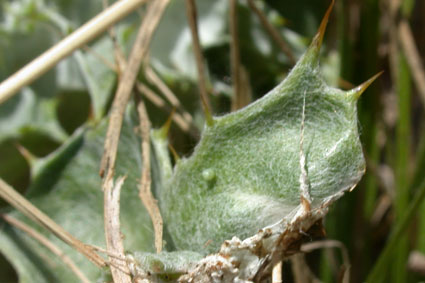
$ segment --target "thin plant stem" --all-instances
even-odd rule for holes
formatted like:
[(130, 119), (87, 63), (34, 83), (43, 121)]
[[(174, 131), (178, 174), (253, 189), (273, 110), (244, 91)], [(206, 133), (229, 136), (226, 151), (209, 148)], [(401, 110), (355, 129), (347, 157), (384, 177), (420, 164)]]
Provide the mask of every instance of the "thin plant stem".
[[(170, 0), (159, 0), (150, 3), (145, 17), (141, 24), (129, 58), (121, 78), (120, 79), (113, 103), (108, 128), (104, 145), (104, 153), (102, 157), (100, 175), (103, 179), (102, 186), (104, 193), (105, 218), (105, 235), (108, 241), (108, 250), (123, 256), (124, 254), (122, 241), (116, 237), (121, 237), (119, 225), (119, 189), (114, 190), (113, 188), (115, 169), (115, 164), (124, 113), (132, 92), (140, 66), (147, 55), (152, 37)], [(131, 278), (128, 275), (128, 268), (120, 269), (116, 265), (111, 267), (114, 279), (120, 282), (131, 282)], [(112, 221), (116, 221), (113, 223), (107, 223)], [(108, 203), (112, 204), (109, 207)]]
[[(409, 191), (409, 169), (410, 143), (410, 100), (411, 92), (410, 88), (411, 78), (406, 59), (404, 54), (400, 53), (399, 74), (399, 80), (397, 84), (399, 103), (398, 101), (399, 117), (396, 129), (396, 162), (395, 166), (396, 184), (396, 196), (394, 200), (395, 216), (395, 222), (400, 221), (408, 205), (410, 192)], [(405, 282), (407, 274), (406, 272), (405, 265), (407, 261), (409, 245), (407, 234), (400, 239), (394, 261), (395, 266), (392, 269), (394, 273), (394, 278), (397, 278), (395, 282)]]
[(294, 65), (296, 62), (295, 56), (293, 54), (291, 50), (286, 43), (277, 29), (269, 22), (264, 14), (256, 5), (253, 0), (248, 0), (248, 4), (250, 8), (258, 17), (261, 23), (265, 29), (277, 44), (281, 50), (288, 58), (290, 62)]
[(169, 102), (174, 107), (182, 114), (182, 116), (189, 125), (193, 125), (193, 118), (191, 114), (186, 110), (184, 108), (177, 97), (172, 91), (156, 73), (147, 63), (144, 70), (147, 79), (148, 81), (158, 88)]
[[(120, 77), (120, 76), (123, 71), (125, 67), (125, 58), (124, 53), (119, 44), (117, 38), (116, 34), (116, 30), (114, 26), (112, 26), (108, 29), (108, 33), (114, 47), (114, 51), (115, 63), (117, 65), (115, 69), (117, 69), (118, 77)], [(108, 0), (104, 0), (102, 1), (103, 7), (103, 9), (108, 9), (106, 8), (110, 5), (109, 4)]]
[(138, 72), (143, 60), (147, 54), (152, 37), (168, 4), (170, 0), (158, 0), (150, 3), (146, 16), (141, 25), (134, 44), (127, 64), (118, 86), (112, 106), (107, 133), (104, 145), (104, 154), (103, 154), (99, 173), (102, 178), (106, 172), (108, 175), (104, 181), (108, 183), (108, 180), (113, 178), (116, 157), (124, 113), (132, 91)]
[(384, 282), (385, 277), (381, 274), (387, 274), (389, 262), (393, 259), (393, 253), (397, 247), (400, 240), (405, 234), (407, 229), (413, 218), (416, 215), (419, 208), (424, 202), (425, 196), (425, 182), (423, 182), (417, 191), (416, 194), (398, 222), (397, 222), (390, 235), (386, 245), (379, 257), (373, 268), (369, 274), (365, 282), (371, 282), (375, 283)]
[(38, 57), (0, 84), (0, 105), (11, 97), (23, 87), (28, 85), (52, 68), (61, 60), (96, 37), (118, 21), (143, 4), (147, 0), (122, 0), (117, 2), (72, 33)]
[[(105, 235), (107, 250), (108, 252), (119, 255), (121, 257), (125, 257), (121, 231), (120, 226), (120, 194), (122, 186), (126, 177), (119, 177), (115, 183), (111, 180), (104, 188), (104, 211)], [(114, 282), (125, 283), (131, 283), (131, 278), (129, 275), (129, 270), (127, 265), (122, 265), (120, 260), (115, 257), (110, 257), (110, 266), (111, 272)], [(118, 269), (117, 266), (121, 266)]]
[(51, 218), (41, 211), (1, 179), (0, 180), (0, 197), (2, 198), (19, 211), (32, 220), (52, 233), (61, 240), (78, 251), (95, 264), (100, 267), (106, 266), (106, 261), (93, 251), (91, 247), (83, 243), (74, 237), (55, 222)]
[(275, 283), (282, 283), (282, 265), (283, 265), (282, 261), (280, 261), (273, 267), (272, 274), (272, 282)]
[(113, 71), (116, 72), (118, 71), (117, 66), (97, 52), (88, 46), (86, 45), (82, 47), (83, 50), (92, 55), (100, 62)]
[(327, 249), (336, 248), (340, 249), (342, 257), (343, 262), (342, 271), (343, 269), (342, 280), (343, 283), (347, 283), (349, 282), (351, 266), (348, 251), (346, 247), (342, 242), (334, 240), (324, 240), (322, 241), (317, 241), (309, 243), (303, 244), (300, 250), (303, 252), (307, 252), (305, 253), (311, 252), (317, 249)]
[(239, 97), (241, 96), (240, 73), (240, 53), (238, 31), (238, 16), (237, 12), (238, 0), (229, 0), (229, 18), (231, 38), (230, 48), (231, 50), (231, 69), (233, 86), (232, 107), (231, 105), (232, 111), (239, 109)]
[[(399, 26), (408, 19), (404, 18), (399, 22), (397, 11), (408, 12), (403, 10), (400, 5), (391, 19), (396, 27), (394, 34), (394, 43), (397, 47), (398, 55), (397, 69), (393, 71), (398, 73), (395, 84), (398, 101), (397, 105), (398, 109), (398, 118), (396, 126), (396, 151), (394, 168), (395, 174), (396, 196), (393, 203), (395, 215), (395, 226), (401, 221), (409, 204), (410, 192), (410, 172), (409, 168), (411, 143), (410, 141), (411, 135), (411, 105), (410, 107), (412, 91), (411, 89), (412, 75), (409, 68), (406, 52), (402, 52), (403, 43), (401, 42), (400, 31), (408, 32), (405, 28)], [(406, 282), (408, 275), (406, 268), (409, 250), (409, 239), (407, 233), (403, 233), (405, 234), (399, 238), (397, 246), (393, 254), (393, 260), (391, 264), (392, 276), (392, 281), (401, 283)], [(404, 12), (403, 16), (407, 16)]]
[[(174, 109), (166, 103), (163, 98), (158, 95), (146, 85), (140, 82), (137, 82), (136, 87), (139, 92), (147, 99), (156, 106), (161, 109), (168, 113), (169, 113)], [(175, 123), (183, 132), (191, 134), (193, 137), (197, 137), (199, 134), (198, 132), (194, 132), (194, 127), (186, 121), (180, 113), (175, 113), (172, 115), (172, 119)]]
[(425, 106), (425, 73), (423, 65), (420, 63), (422, 62), (421, 57), (416, 47), (413, 35), (410, 27), (408, 21), (404, 19), (399, 23), (398, 30), (398, 34), (400, 41), (401, 47), (402, 47), (414, 81), (421, 98), (423, 106)]
[(198, 74), (198, 81), (201, 97), (202, 106), (204, 111), (207, 124), (212, 125), (213, 121), (211, 111), (211, 106), (209, 101), (206, 83), (204, 60), (202, 53), (199, 36), (198, 30), (197, 19), (196, 5), (194, 0), (186, 0), (186, 11), (192, 37), (193, 47), (195, 55), (196, 63)]
[(69, 257), (57, 246), (47, 238), (43, 235), (28, 225), (21, 221), (15, 218), (5, 214), (0, 216), (0, 217), (13, 226), (17, 228), (25, 233), (37, 241), (44, 246), (54, 254), (60, 258), (64, 264), (68, 266), (71, 271), (84, 283), (89, 283), (91, 282), (85, 275), (81, 270), (70, 257)]
[(163, 220), (158, 206), (157, 201), (154, 197), (151, 191), (151, 185), (152, 181), (151, 176), (150, 151), (151, 153), (150, 144), (150, 132), (151, 128), (150, 123), (145, 106), (141, 99), (138, 104), (137, 109), (139, 115), (140, 127), (139, 127), (142, 139), (141, 147), (142, 151), (143, 168), (141, 174), (142, 175), (139, 188), (139, 196), (142, 202), (146, 208), (151, 218), (153, 224), (155, 235), (155, 245), (157, 253), (161, 253), (163, 242)]
[(320, 283), (320, 282), (315, 276), (308, 265), (306, 261), (305, 256), (303, 253), (297, 253), (289, 258), (289, 259), (291, 263), (291, 268), (294, 280), (295, 283), (303, 283), (307, 282), (312, 283)]

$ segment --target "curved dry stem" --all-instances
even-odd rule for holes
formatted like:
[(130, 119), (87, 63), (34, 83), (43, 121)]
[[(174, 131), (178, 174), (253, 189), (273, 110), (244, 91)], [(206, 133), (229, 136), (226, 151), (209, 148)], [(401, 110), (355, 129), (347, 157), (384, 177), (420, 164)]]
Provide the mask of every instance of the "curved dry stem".
[(344, 244), (342, 242), (335, 240), (323, 240), (305, 244), (302, 245), (300, 250), (303, 252), (310, 252), (317, 249), (325, 249), (336, 248), (340, 249), (342, 257), (343, 263), (343, 268), (344, 272), (342, 280), (343, 283), (349, 282), (350, 274), (350, 270), (351, 266), (348, 251)]
[(157, 201), (152, 194), (151, 189), (151, 177), (150, 154), (150, 123), (144, 103), (140, 101), (137, 107), (140, 123), (140, 129), (142, 140), (142, 152), (143, 164), (142, 175), (139, 190), (139, 195), (151, 218), (153, 224), (155, 235), (155, 245), (157, 253), (160, 253), (162, 249), (163, 225), (162, 217), (158, 206)]
[(264, 14), (256, 5), (253, 0), (248, 0), (248, 4), (251, 9), (258, 17), (261, 23), (265, 29), (277, 44), (281, 50), (288, 58), (291, 63), (291, 64), (295, 65), (296, 61), (295, 57), (291, 50), (286, 43), (277, 29), (269, 22)]
[(58, 238), (75, 249), (95, 264), (100, 267), (106, 266), (106, 261), (96, 253), (94, 251), (91, 247), (83, 243), (74, 237), (55, 222), (48, 216), (41, 211), (25, 198), (17, 192), (10, 186), (1, 179), (0, 180), (0, 197), (26, 216), (55, 235)]
[[(147, 99), (156, 106), (165, 112), (170, 113), (174, 109), (166, 103), (163, 99), (147, 86), (143, 83), (137, 82), (136, 86), (138, 91)], [(180, 113), (175, 113), (172, 115), (172, 119), (174, 122), (183, 132), (191, 134), (194, 137), (198, 137), (199, 133), (194, 131), (194, 127), (186, 121)]]
[(191, 114), (186, 110), (185, 110), (183, 106), (180, 102), (177, 97), (148, 64), (146, 64), (144, 71), (147, 79), (148, 81), (158, 88), (169, 102), (174, 107), (180, 112), (182, 117), (190, 127), (193, 127), (193, 118)]
[[(121, 231), (120, 228), (120, 192), (126, 176), (123, 177), (119, 177), (115, 183), (111, 180), (104, 189), (104, 211), (105, 233), (106, 243), (108, 252), (119, 255), (121, 257), (125, 257)], [(114, 282), (131, 283), (131, 279), (127, 265), (121, 265), (119, 269), (116, 267), (122, 262), (115, 257), (110, 257), (110, 268)]]
[(303, 253), (297, 253), (290, 257), (291, 267), (291, 269), (293, 274), (294, 282), (297, 283), (303, 283), (307, 282), (312, 283), (320, 283), (322, 282), (318, 279), (317, 279), (313, 272), (311, 270), (306, 261), (305, 256)]
[(121, 130), (124, 112), (128, 102), (140, 67), (143, 60), (147, 54), (152, 37), (167, 6), (170, 0), (159, 0), (151, 3), (148, 8), (147, 14), (140, 27), (127, 64), (119, 83), (118, 88), (113, 103), (109, 121), (108, 129), (104, 146), (104, 153), (102, 159), (99, 173), (102, 178), (106, 172), (108, 175), (106, 179), (112, 179), (114, 170), (119, 138)]
[(196, 5), (194, 0), (186, 0), (186, 11), (189, 24), (191, 32), (196, 62), (198, 74), (198, 80), (202, 105), (204, 111), (207, 124), (212, 125), (213, 121), (212, 116), (211, 106), (209, 100), (207, 91), (206, 82), (205, 69), (204, 64), (198, 31), (197, 18)]
[(69, 257), (57, 246), (43, 235), (38, 232), (37, 231), (21, 221), (15, 218), (4, 214), (0, 216), (0, 217), (13, 226), (23, 231), (29, 236), (37, 241), (48, 249), (54, 254), (60, 258), (64, 264), (68, 266), (71, 271), (84, 283), (90, 283), (90, 281), (85, 275), (78, 267), (73, 260)]

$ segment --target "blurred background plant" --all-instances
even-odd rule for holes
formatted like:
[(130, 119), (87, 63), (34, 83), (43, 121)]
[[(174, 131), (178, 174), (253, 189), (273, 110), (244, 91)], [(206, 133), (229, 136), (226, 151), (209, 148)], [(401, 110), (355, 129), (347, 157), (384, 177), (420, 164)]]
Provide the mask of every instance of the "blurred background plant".
[[(321, 64), (325, 78), (331, 85), (348, 90), (382, 70), (386, 72), (368, 90), (359, 101), (359, 123), (368, 169), (359, 186), (335, 204), (324, 221), (327, 233), (325, 239), (313, 239), (302, 248), (307, 252), (284, 263), (284, 282), (340, 282), (342, 274), (351, 266), (351, 282), (417, 282), (425, 279), (425, 203), (421, 204), (425, 182), (425, 76), (423, 68), (425, 49), (425, 2), (417, 0), (338, 0), (334, 9), (325, 39)], [(86, 242), (103, 241), (102, 226), (96, 226), (100, 231), (89, 236), (94, 227), (84, 227), (79, 221), (88, 215), (72, 210), (78, 195), (100, 190), (100, 180), (96, 179), (101, 155), (106, 116), (109, 110), (120, 74), (116, 61), (120, 52), (127, 57), (146, 9), (142, 7), (114, 28), (61, 62), (53, 69), (0, 106), (0, 177), (20, 192), (26, 195), (44, 211), (54, 216), (59, 209), (69, 208), (68, 212), (54, 219), (74, 233), (79, 229), (86, 230), (79, 238)], [(199, 33), (206, 66), (208, 92), (214, 114), (219, 115), (241, 107), (265, 94), (281, 81), (304, 51), (315, 33), (329, 1), (290, 0), (286, 1), (265, 1), (239, 0), (237, 7), (237, 36), (232, 32), (229, 19), (229, 0), (197, 0)], [(179, 155), (188, 156), (195, 145), (204, 121), (198, 93), (198, 74), (184, 2), (175, 0), (170, 2), (155, 33), (149, 49), (149, 61), (142, 68), (138, 77), (136, 96), (143, 95), (154, 128), (163, 125), (174, 107), (181, 120), (171, 127), (170, 141)], [(3, 2), (0, 6), (0, 81), (4, 80), (31, 60), (101, 11), (106, 6), (105, 1), (65, 0), (16, 0)], [(30, 246), (24, 235), (5, 223), (1, 223), (0, 244), (0, 276), (2, 282), (25, 281), (25, 273), (31, 278), (33, 265), (26, 263), (24, 259), (41, 255), (21, 247), (19, 253), (8, 246), (19, 246), (17, 238)], [(133, 121), (130, 112), (121, 143), (129, 147), (122, 150), (118, 169), (135, 180), (139, 177), (140, 159), (126, 160), (136, 152), (140, 155), (137, 138), (132, 136)], [(125, 233), (130, 244), (125, 248), (153, 250), (150, 221), (143, 209), (139, 223), (128, 222), (128, 226), (144, 227), (150, 236), (139, 232)], [(236, 100), (233, 95), (232, 55), (235, 45), (239, 47), (240, 62), (239, 81), (242, 95)], [(39, 277), (44, 281), (62, 276), (51, 270), (49, 276)], [(135, 203), (127, 215), (135, 217), (139, 209)], [(63, 194), (59, 197), (46, 194), (56, 189)], [(178, 98), (178, 102), (166, 98), (170, 93)], [(2, 210), (9, 211), (8, 204), (1, 202)], [(76, 170), (83, 163), (87, 171)], [(101, 198), (96, 204), (101, 212)], [(131, 202), (131, 193), (126, 198)]]

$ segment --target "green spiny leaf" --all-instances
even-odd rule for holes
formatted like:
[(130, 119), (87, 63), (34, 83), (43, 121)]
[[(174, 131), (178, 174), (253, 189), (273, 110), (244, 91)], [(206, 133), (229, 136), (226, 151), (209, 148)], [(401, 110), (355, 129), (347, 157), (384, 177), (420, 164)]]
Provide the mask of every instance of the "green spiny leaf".
[[(88, 244), (105, 247), (103, 221), (103, 193), (101, 189), (101, 181), (97, 171), (103, 148), (103, 142), (106, 130), (106, 120), (96, 127), (78, 130), (71, 139), (54, 153), (43, 159), (38, 160), (33, 169), (34, 180), (26, 196), (30, 201), (65, 229), (80, 240)], [(128, 176), (121, 191), (121, 228), (125, 239), (124, 243), (125, 249), (134, 250), (153, 251), (153, 232), (150, 219), (139, 198), (137, 186), (142, 164), (139, 140), (133, 131), (134, 124), (127, 118), (124, 123), (121, 139), (121, 144), (118, 154), (117, 176)], [(74, 274), (53, 254), (26, 234), (11, 226), (2, 224), (0, 231), (0, 250), (16, 269), (19, 276), (19, 282), (78, 282)], [(101, 276), (102, 271), (73, 249), (57, 239), (54, 235), (36, 225), (17, 211), (12, 211), (9, 215), (20, 219), (44, 234), (48, 239), (61, 248), (66, 255), (73, 259), (87, 277), (94, 282)]]
[[(329, 12), (329, 10), (317, 34), (308, 50), (296, 65), (285, 80), (261, 99), (241, 110), (215, 119), (213, 125), (205, 127), (201, 139), (192, 156), (177, 163), (170, 178), (164, 178), (162, 187), (159, 192), (160, 204), (167, 227), (177, 249), (184, 250), (191, 250), (204, 253), (217, 251), (223, 241), (236, 236), (243, 239), (255, 234), (259, 229), (274, 224), (283, 219), (291, 221), (302, 207), (300, 200), (302, 183), (300, 176), (303, 170), (300, 164), (300, 156), (306, 157), (305, 170), (307, 174), (307, 186), (312, 200), (311, 207), (313, 213), (356, 185), (365, 171), (365, 164), (358, 133), (356, 101), (370, 81), (359, 87), (347, 92), (327, 86), (321, 77), (318, 61), (319, 52)], [(157, 150), (157, 154), (162, 155), (165, 150), (164, 144), (161, 149)]]

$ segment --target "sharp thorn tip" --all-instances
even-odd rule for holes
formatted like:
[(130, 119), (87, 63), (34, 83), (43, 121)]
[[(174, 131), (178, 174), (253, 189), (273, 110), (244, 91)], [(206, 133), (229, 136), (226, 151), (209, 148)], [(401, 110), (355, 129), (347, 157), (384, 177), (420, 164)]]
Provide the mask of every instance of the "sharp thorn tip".
[(364, 91), (384, 72), (385, 71), (381, 71), (363, 83), (349, 91), (348, 90), (349, 95), (353, 96), (355, 99), (355, 100), (359, 99), (359, 98)]
[(335, 2), (335, 0), (332, 0), (330, 5), (327, 10), (322, 20), (317, 33), (314, 38), (311, 46), (318, 50), (320, 50), (323, 40), (329, 18)]

